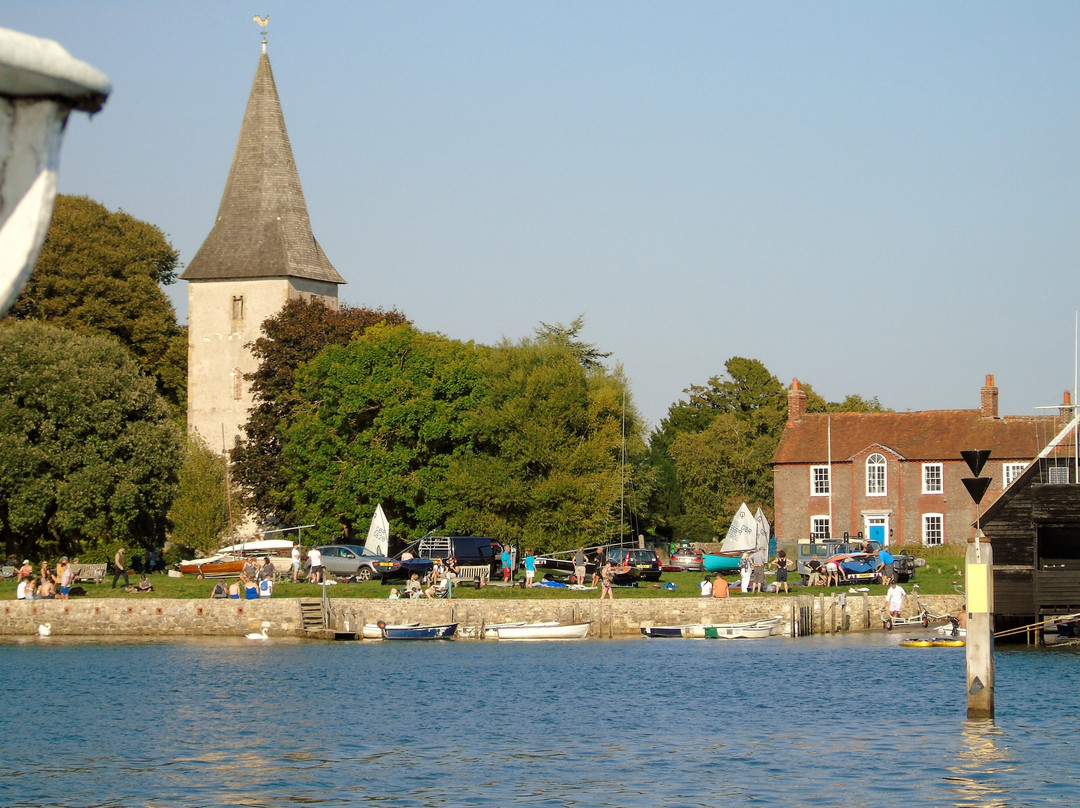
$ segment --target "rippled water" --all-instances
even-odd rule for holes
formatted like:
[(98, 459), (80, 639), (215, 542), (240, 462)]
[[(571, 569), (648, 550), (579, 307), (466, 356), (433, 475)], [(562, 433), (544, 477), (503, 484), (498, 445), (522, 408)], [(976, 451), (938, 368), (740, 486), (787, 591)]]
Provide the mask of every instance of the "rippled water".
[(0, 688), (7, 706), (0, 778), (0, 804), (14, 806), (406, 805), (415, 806), (704, 806), (767, 803), (795, 806), (1014, 806), (1074, 804), (1080, 797), (1076, 757), (1080, 655), (1064, 650), (997, 652), (997, 721), (966, 722), (963, 649), (907, 649), (896, 646), (899, 636), (869, 635), (796, 640), (722, 641), (638, 640), (551, 644), (446, 643), (330, 644), (275, 640), (265, 643), (230, 640), (86, 642), (57, 638), (0, 644)]

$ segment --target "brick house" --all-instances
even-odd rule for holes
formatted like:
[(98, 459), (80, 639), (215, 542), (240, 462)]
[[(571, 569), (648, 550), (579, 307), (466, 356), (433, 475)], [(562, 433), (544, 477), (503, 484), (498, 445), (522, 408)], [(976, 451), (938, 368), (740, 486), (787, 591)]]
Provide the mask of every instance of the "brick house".
[(980, 507), (985, 510), (1025, 469), (1071, 415), (1068, 392), (1060, 414), (1041, 416), (998, 416), (998, 391), (992, 375), (987, 375), (979, 409), (908, 412), (807, 414), (806, 395), (795, 379), (788, 394), (788, 421), (774, 457), (774, 525), (781, 541), (862, 534), (885, 544), (933, 545), (964, 542), (974, 534), (975, 506), (960, 479), (972, 476), (959, 452), (971, 449), (990, 449), (992, 454), (981, 475), (993, 479)]

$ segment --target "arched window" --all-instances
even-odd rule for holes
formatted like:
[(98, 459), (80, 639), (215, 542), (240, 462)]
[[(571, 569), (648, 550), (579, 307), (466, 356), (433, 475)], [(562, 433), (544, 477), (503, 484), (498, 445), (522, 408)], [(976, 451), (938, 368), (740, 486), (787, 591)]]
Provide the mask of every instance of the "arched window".
[(887, 491), (886, 459), (882, 454), (876, 453), (869, 456), (866, 462), (866, 490), (867, 496), (885, 496)]

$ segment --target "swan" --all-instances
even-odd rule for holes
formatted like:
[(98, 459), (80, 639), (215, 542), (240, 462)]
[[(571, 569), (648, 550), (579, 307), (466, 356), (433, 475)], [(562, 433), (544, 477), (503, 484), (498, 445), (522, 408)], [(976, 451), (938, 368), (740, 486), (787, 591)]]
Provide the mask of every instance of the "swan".
[(46, 623), (38, 625), (38, 632), (39, 636), (44, 637), (51, 636), (51, 623)]
[(252, 640), (264, 640), (268, 639), (267, 628), (263, 627), (260, 633), (249, 633), (245, 635), (247, 639)]

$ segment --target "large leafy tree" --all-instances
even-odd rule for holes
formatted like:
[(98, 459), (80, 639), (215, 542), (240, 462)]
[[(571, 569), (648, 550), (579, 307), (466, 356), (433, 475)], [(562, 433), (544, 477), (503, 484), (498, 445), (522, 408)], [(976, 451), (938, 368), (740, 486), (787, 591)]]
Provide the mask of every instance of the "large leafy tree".
[(161, 288), (176, 281), (180, 257), (159, 228), (121, 212), (111, 212), (99, 203), (85, 197), (57, 195), (53, 217), (37, 263), (29, 281), (11, 309), (13, 318), (44, 321), (83, 333), (106, 333), (115, 336), (133, 355), (145, 371), (155, 379), (159, 391), (179, 415), (186, 408), (186, 376), (187, 358), (186, 329), (178, 325), (173, 306)]
[(365, 528), (375, 505), (381, 502), (391, 519), (397, 536), (418, 535), (445, 524), (452, 507), (445, 477), (451, 460), (470, 445), (465, 419), (475, 408), (481, 380), (479, 356), (484, 349), (402, 325), (377, 324), (344, 345), (330, 346), (298, 371), (295, 390), (298, 402), (283, 436), (282, 457), (286, 492), (291, 498), (293, 519), (318, 525), (316, 535), (323, 539), (352, 536), (355, 531)]
[(407, 319), (400, 312), (342, 306), (335, 310), (327, 307), (320, 301), (289, 300), (277, 315), (265, 321), (262, 326), (263, 335), (252, 346), (253, 355), (261, 361), (258, 370), (249, 376), (255, 404), (244, 427), (245, 438), (233, 453), (234, 479), (245, 492), (248, 507), (266, 521), (284, 523), (291, 522), (292, 501), (286, 492), (286, 476), (281, 457), (282, 436), (300, 399), (294, 391), (297, 372), (301, 365), (317, 356), (327, 346), (344, 344), (376, 323), (405, 324)]
[[(454, 456), (450, 478), (456, 507), (447, 525), (461, 533), (479, 533), (544, 551), (617, 540), (622, 524), (620, 513), (624, 491), (634, 492), (634, 460), (644, 452), (639, 419), (630, 401), (623, 376), (592, 365), (587, 369), (578, 352), (561, 340), (541, 339), (501, 345), (483, 355), (484, 390), (466, 425), (473, 440), (469, 452)], [(624, 463), (623, 418), (631, 457)]]
[(175, 491), (181, 448), (180, 434), (154, 384), (122, 345), (110, 336), (77, 333), (41, 323), (14, 322), (0, 329), (0, 462), (0, 534), (7, 552), (29, 557), (54, 557), (62, 553), (86, 555), (118, 541), (133, 546), (156, 547), (164, 541), (167, 511)]

